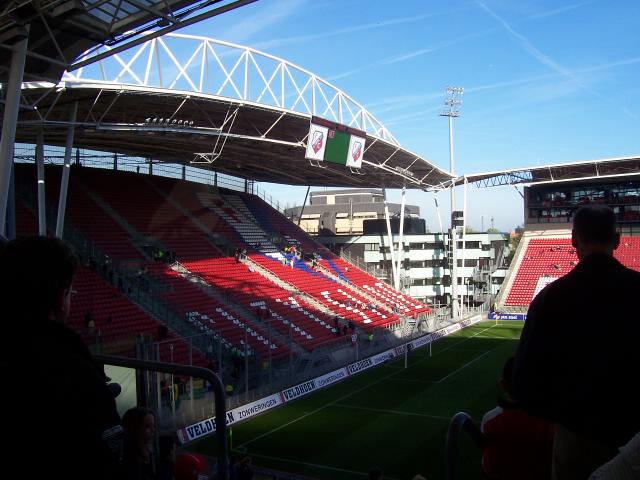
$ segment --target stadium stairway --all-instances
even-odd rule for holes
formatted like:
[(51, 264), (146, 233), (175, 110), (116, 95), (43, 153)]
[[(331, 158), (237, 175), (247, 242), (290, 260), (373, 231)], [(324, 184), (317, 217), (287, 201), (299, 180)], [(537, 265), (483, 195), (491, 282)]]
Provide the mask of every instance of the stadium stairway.
[(325, 259), (321, 259), (315, 271), (322, 274), (331, 280), (367, 299), (367, 301), (375, 305), (380, 310), (384, 310), (392, 313), (392, 307), (386, 304), (381, 302), (373, 295), (368, 291), (361, 289), (351, 282), (344, 276), (340, 277), (330, 266)]
[(326, 318), (331, 319), (331, 323), (337, 312), (335, 312), (308, 294), (295, 288), (295, 287), (283, 280), (273, 273), (254, 261), (250, 256), (242, 262), (248, 265), (251, 265), (253, 269), (264, 277), (280, 287), (291, 295), (290, 299), (292, 298), (298, 301), (311, 306), (316, 310), (325, 314)]
[(268, 357), (270, 348), (272, 357), (276, 359), (288, 354), (288, 349), (282, 341), (256, 327), (243, 313), (220, 301), (208, 293), (190, 278), (166, 265), (156, 264), (149, 267), (151, 273), (171, 287), (162, 296), (168, 300), (177, 307), (179, 313), (200, 332), (214, 336), (221, 335), (224, 347), (229, 351), (236, 347), (243, 354), (246, 337), (250, 349), (260, 354), (262, 358)]
[[(185, 267), (202, 278), (208, 284), (216, 289), (221, 298), (227, 297), (248, 312), (252, 319), (262, 323), (262, 328), (272, 328), (285, 338), (291, 338), (292, 346), (299, 345), (307, 351), (333, 340), (332, 333), (325, 328), (326, 316), (309, 305), (304, 306), (296, 305), (297, 308), (282, 309), (282, 304), (300, 303), (292, 300), (291, 292), (274, 283), (251, 267), (227, 257), (223, 258), (185, 262)], [(265, 322), (270, 316), (271, 322)]]
[(328, 308), (336, 315), (353, 322), (368, 332), (375, 327), (388, 327), (399, 323), (400, 319), (394, 314), (387, 314), (374, 309), (364, 311), (356, 306), (357, 304), (368, 305), (368, 300), (355, 292), (350, 293), (342, 289), (339, 284), (316, 272), (310, 273), (302, 270), (300, 264), (304, 264), (299, 260), (295, 262), (295, 268), (284, 266), (278, 261), (267, 256), (257, 254), (249, 255), (250, 259), (297, 289), (308, 294)]
[(205, 231), (212, 235), (214, 243), (223, 251), (231, 255), (237, 246), (243, 243), (242, 237), (224, 220), (218, 216), (210, 209), (202, 205), (197, 196), (198, 193), (204, 193), (215, 191), (213, 187), (180, 181), (170, 183), (158, 184), (157, 186), (165, 197), (170, 198), (184, 210), (193, 220), (198, 222), (204, 227)]
[(289, 245), (296, 245), (296, 247), (302, 247), (303, 251), (321, 254), (325, 258), (334, 256), (327, 248), (319, 244), (308, 235), (299, 227), (288, 219), (278, 211), (257, 196), (244, 193), (237, 193), (232, 193), (243, 202), (251, 212), (263, 229), (271, 235), (279, 236), (285, 239)]
[(319, 262), (322, 266), (328, 270), (336, 270), (342, 274), (341, 276), (352, 286), (365, 293), (389, 310), (397, 306), (399, 313), (411, 317), (416, 317), (421, 314), (430, 312), (429, 307), (393, 289), (374, 277), (355, 266), (338, 257), (333, 259), (324, 259)]
[(252, 220), (236, 210), (226, 202), (222, 196), (212, 193), (199, 192), (198, 197), (202, 205), (210, 209), (218, 216), (226, 221), (228, 225), (234, 229), (242, 239), (243, 245), (260, 252), (278, 255), (279, 251), (278, 249), (265, 234), (265, 232)]

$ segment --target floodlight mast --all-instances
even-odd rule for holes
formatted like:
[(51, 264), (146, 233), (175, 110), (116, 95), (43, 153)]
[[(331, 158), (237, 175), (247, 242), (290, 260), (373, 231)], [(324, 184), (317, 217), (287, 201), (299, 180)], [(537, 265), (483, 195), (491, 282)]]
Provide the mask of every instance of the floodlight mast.
[[(451, 229), (450, 234), (452, 266), (450, 271), (451, 275), (451, 314), (452, 318), (458, 318), (460, 309), (457, 284), (457, 239), (455, 222), (454, 218), (455, 204), (455, 184), (452, 183), (450, 192), (451, 212)], [(453, 118), (460, 115), (458, 108), (462, 103), (460, 97), (464, 92), (464, 87), (454, 87), (450, 86), (446, 88), (445, 102), (444, 100), (445, 108), (439, 115), (448, 117), (449, 135), (450, 173), (454, 175), (454, 158), (453, 135)]]

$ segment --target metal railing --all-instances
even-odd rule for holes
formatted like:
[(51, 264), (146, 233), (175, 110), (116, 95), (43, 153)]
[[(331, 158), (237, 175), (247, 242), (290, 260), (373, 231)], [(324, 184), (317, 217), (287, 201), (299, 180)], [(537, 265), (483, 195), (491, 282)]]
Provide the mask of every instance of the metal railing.
[(217, 470), (218, 478), (226, 480), (228, 477), (228, 452), (226, 428), (226, 414), (225, 393), (222, 381), (215, 373), (210, 370), (204, 368), (144, 360), (121, 357), (102, 355), (94, 355), (94, 359), (98, 362), (107, 365), (131, 368), (148, 372), (157, 372), (201, 378), (208, 382), (212, 386), (215, 402), (215, 417), (217, 446), (218, 452)]
[(453, 416), (448, 428), (445, 445), (445, 480), (454, 480), (456, 479), (459, 444), (460, 437), (463, 432), (469, 435), (472, 440), (481, 449), (485, 441), (484, 436), (472, 419), (466, 412), (460, 412)]

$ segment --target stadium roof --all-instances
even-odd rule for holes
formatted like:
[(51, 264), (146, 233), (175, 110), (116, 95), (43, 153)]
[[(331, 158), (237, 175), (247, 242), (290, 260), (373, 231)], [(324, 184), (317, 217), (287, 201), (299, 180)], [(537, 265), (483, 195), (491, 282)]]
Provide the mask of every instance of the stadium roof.
[(475, 185), (480, 188), (507, 185), (525, 185), (578, 181), (640, 175), (640, 156), (633, 156), (576, 162), (543, 166), (528, 167), (474, 174), (458, 177), (455, 181), (455, 185), (461, 185), (466, 181)]
[(73, 61), (83, 52), (98, 45), (105, 45), (108, 51), (102, 51), (105, 56), (127, 49), (139, 42), (141, 34), (154, 30), (153, 35), (160, 35), (256, 1), (251, 0), (19, 0), (8, 0), (0, 8), (0, 81), (6, 81), (11, 63), (12, 45), (24, 38), (29, 38), (24, 76), (24, 81), (43, 80), (58, 81), (65, 70), (71, 71), (85, 64)]
[[(439, 188), (454, 177), (403, 147), (373, 115), (345, 93), (308, 71), (276, 57), (245, 47), (198, 36), (172, 34), (163, 37), (153, 38), (122, 54), (116, 54), (64, 75), (60, 83), (32, 82), (24, 85), (23, 96), (26, 103), (20, 114), (16, 141), (34, 143), (39, 130), (44, 126), (45, 144), (64, 145), (69, 125), (75, 125), (74, 147), (139, 156), (162, 162), (188, 164), (252, 180), (299, 185), (348, 187)], [(305, 160), (305, 151), (310, 119), (315, 115), (367, 133), (362, 169), (351, 169), (345, 166)], [(102, 53), (105, 49), (97, 49), (80, 58), (82, 62)], [(76, 101), (78, 106), (74, 122), (71, 112)]]

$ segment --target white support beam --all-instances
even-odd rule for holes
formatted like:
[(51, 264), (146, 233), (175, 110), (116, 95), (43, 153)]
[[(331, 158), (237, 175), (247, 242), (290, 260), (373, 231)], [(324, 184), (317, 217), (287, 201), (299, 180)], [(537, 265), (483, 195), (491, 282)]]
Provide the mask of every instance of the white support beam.
[(393, 243), (393, 237), (390, 224), (389, 210), (388, 205), (386, 193), (386, 188), (382, 186), (383, 194), (384, 208), (387, 231), (388, 236), (389, 248), (391, 259), (392, 273), (392, 277), (395, 285), (396, 278), (398, 277), (396, 270), (394, 250)]
[(42, 236), (46, 235), (46, 212), (45, 189), (44, 149), (44, 133), (43, 129), (40, 129), (37, 135), (36, 150), (37, 182), (38, 221), (38, 233)]
[(466, 244), (466, 231), (467, 209), (467, 197), (468, 183), (465, 175), (464, 179), (463, 200), (463, 226), (462, 239), (463, 243), (462, 248), (462, 263), (463, 293), (463, 299), (461, 303), (461, 310), (464, 315), (464, 294), (468, 294), (468, 287), (465, 281), (465, 277), (464, 272), (465, 272)]
[(55, 236), (59, 239), (63, 237), (64, 224), (68, 186), (70, 170), (70, 164), (74, 138), (76, 117), (78, 108), (78, 102), (74, 102), (71, 108), (70, 119), (70, 126), (68, 127), (66, 140), (64, 162), (61, 183)]
[(403, 253), (403, 231), (405, 203), (406, 193), (406, 187), (403, 186), (401, 196), (401, 209), (400, 214), (399, 237), (396, 272), (399, 273), (395, 279), (395, 286), (396, 290), (400, 291), (400, 273), (402, 265)]
[(8, 82), (6, 86), (5, 102), (2, 129), (2, 135), (0, 139), (0, 235), (6, 235), (6, 224), (7, 208), (10, 186), (16, 130), (24, 69), (28, 40), (28, 36), (14, 44)]

